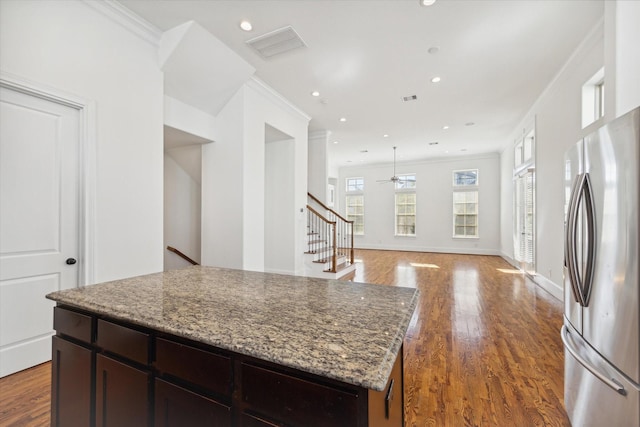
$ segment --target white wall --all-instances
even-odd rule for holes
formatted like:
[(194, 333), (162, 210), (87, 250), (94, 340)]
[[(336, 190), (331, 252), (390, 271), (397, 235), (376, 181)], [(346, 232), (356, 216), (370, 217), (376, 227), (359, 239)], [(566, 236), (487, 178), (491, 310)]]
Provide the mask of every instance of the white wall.
[[(583, 84), (604, 65), (604, 29), (600, 24), (581, 45), (538, 99), (514, 131), (512, 140), (518, 135), (522, 135), (522, 130), (535, 120), (536, 143), (536, 269), (539, 276), (535, 281), (552, 287), (551, 291), (556, 295), (562, 295), (563, 237), (564, 223), (563, 160), (564, 152), (572, 145), (602, 123), (602, 119), (585, 129), (581, 129), (581, 96)], [(513, 257), (512, 240), (504, 237), (512, 235), (512, 217), (508, 212), (512, 209), (513, 179), (513, 146), (509, 146), (502, 154), (501, 183), (503, 189), (500, 202), (503, 206), (503, 216), (501, 220), (501, 253)], [(607, 77), (605, 69), (605, 86)]]
[[(390, 183), (379, 183), (375, 181), (388, 179), (392, 173), (392, 164), (349, 167), (341, 168), (337, 188), (341, 206), (344, 206), (345, 190), (345, 179), (349, 177), (363, 177), (365, 181), (364, 199), (365, 209), (365, 235), (354, 237), (354, 245), (358, 248), (386, 249), (475, 254), (499, 254), (500, 246), (500, 159), (497, 154), (486, 156), (435, 160), (397, 164), (397, 174), (415, 173), (417, 182), (416, 196), (417, 200), (416, 237), (396, 237), (394, 223), (395, 210), (394, 205), (394, 185)], [(452, 215), (453, 170), (479, 169), (479, 239), (453, 238), (453, 220)], [(340, 211), (344, 215), (344, 207)]]
[(201, 249), (202, 264), (237, 269), (243, 268), (243, 183), (244, 179), (243, 166), (244, 136), (244, 88), (241, 88), (216, 117), (219, 123), (216, 142), (204, 145), (202, 149), (202, 207), (201, 230), (202, 234)]
[(279, 250), (292, 261), (289, 273), (301, 274), (304, 270), (302, 259), (304, 239), (306, 231), (304, 209), (307, 197), (307, 133), (309, 117), (302, 113), (257, 79), (252, 79), (240, 89), (217, 116), (218, 138), (215, 143), (203, 147), (202, 216), (202, 264), (258, 271), (265, 270), (265, 124), (293, 137), (293, 185), (291, 203), (280, 206), (282, 215), (291, 219), (288, 228), (294, 230), (293, 241), (282, 241)]
[(302, 274), (304, 267), (303, 263), (304, 241), (306, 234), (306, 218), (304, 211), (307, 201), (307, 165), (308, 143), (308, 123), (311, 119), (262, 82), (254, 78), (245, 85), (245, 139), (243, 188), (244, 192), (244, 256), (243, 263), (245, 269), (260, 271), (264, 270), (264, 229), (265, 123), (290, 136), (294, 139), (292, 160), (294, 166), (292, 196), (289, 204), (280, 206), (281, 214), (292, 219), (288, 227), (294, 231), (293, 241), (283, 241), (280, 249), (291, 261), (290, 274)]
[(173, 128), (192, 134), (210, 141), (214, 141), (217, 139), (216, 132), (216, 118), (194, 107), (176, 99), (165, 95), (164, 98), (164, 124)]
[[(171, 156), (171, 152), (164, 154), (164, 248), (171, 245), (196, 261), (200, 262), (201, 244), (200, 234), (201, 214), (201, 186), (185, 172)], [(164, 250), (164, 271), (190, 266), (191, 264), (174, 253)], [(185, 149), (193, 149), (192, 146)], [(199, 146), (194, 147), (199, 150)]]
[(314, 132), (309, 134), (308, 161), (308, 191), (324, 203), (327, 204), (328, 200), (328, 140), (331, 133), (327, 131)]
[(96, 159), (94, 277), (96, 282), (138, 275), (162, 270), (163, 189), (163, 78), (158, 66), (156, 47), (111, 20), (83, 2), (67, 1), (0, 1), (0, 66), (3, 71), (95, 102), (96, 112), (94, 133), (97, 141)]
[(615, 70), (615, 75), (611, 77), (615, 78), (615, 117), (619, 117), (634, 108), (640, 106), (640, 49), (638, 45), (640, 38), (640, 2), (636, 0), (618, 0), (614, 2), (607, 2), (606, 14), (613, 14), (614, 18), (607, 22), (614, 21), (615, 25), (613, 28), (606, 28), (605, 38), (614, 38), (614, 55), (606, 57), (605, 72), (606, 79), (607, 69), (611, 68)]
[(295, 147), (295, 141), (291, 139), (267, 142), (265, 147), (264, 212), (264, 233), (265, 237), (264, 256), (264, 271), (279, 273), (291, 273), (295, 268), (295, 257), (292, 251), (295, 246), (295, 221), (295, 211), (291, 209), (283, 209), (281, 208), (294, 206), (294, 164), (293, 159)]

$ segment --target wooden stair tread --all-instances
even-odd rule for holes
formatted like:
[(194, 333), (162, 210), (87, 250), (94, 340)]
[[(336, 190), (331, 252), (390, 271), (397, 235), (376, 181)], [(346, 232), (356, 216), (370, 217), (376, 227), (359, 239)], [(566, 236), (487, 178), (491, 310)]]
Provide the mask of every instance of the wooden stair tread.
[[(336, 273), (351, 266), (352, 264), (346, 261), (342, 263), (341, 263), (336, 266)], [(324, 270), (324, 272), (334, 273), (331, 270)]]

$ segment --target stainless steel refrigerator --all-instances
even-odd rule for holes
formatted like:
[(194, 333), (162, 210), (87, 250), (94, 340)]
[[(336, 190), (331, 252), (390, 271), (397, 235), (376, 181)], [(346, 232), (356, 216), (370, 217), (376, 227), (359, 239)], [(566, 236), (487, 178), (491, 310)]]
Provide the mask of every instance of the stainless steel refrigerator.
[(565, 406), (573, 427), (600, 426), (640, 426), (640, 281), (638, 265), (639, 261), (640, 157), (640, 107), (604, 126), (579, 142), (565, 154), (565, 218), (564, 325), (561, 333), (565, 348)]

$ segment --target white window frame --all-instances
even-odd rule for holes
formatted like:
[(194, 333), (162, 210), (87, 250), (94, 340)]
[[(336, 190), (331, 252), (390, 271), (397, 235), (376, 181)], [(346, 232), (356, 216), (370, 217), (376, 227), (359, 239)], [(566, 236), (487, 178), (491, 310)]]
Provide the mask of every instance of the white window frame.
[[(398, 180), (394, 184), (396, 191), (401, 190), (407, 190), (412, 191), (416, 189), (417, 184), (416, 177), (416, 173), (410, 173), (408, 174), (398, 174), (397, 176)], [(409, 178), (413, 178), (413, 186), (406, 186), (410, 183)], [(401, 183), (405, 184), (403, 187)]]
[[(345, 216), (347, 220), (354, 221), (353, 226), (353, 236), (363, 236), (365, 233), (365, 226), (364, 181), (364, 177), (349, 177), (345, 179)], [(349, 209), (353, 206), (362, 206), (362, 214), (349, 214)], [(354, 205), (350, 204), (350, 199), (353, 197), (361, 197), (362, 203), (361, 205)], [(360, 217), (362, 226), (360, 231), (356, 227), (357, 220), (353, 217)], [(355, 183), (351, 185), (351, 190), (350, 185), (353, 181)]]
[[(453, 238), (458, 239), (479, 239), (479, 193), (478, 188), (467, 188), (463, 190), (454, 190), (453, 193), (452, 200)], [(456, 202), (456, 194), (471, 194), (475, 193), (475, 202), (471, 202), (466, 201), (460, 202)], [(466, 221), (461, 225), (456, 224), (456, 220), (460, 215), (464, 218), (468, 216), (475, 216), (475, 224), (466, 224)], [(471, 235), (467, 234), (457, 234), (457, 227), (462, 227), (466, 230), (467, 227), (475, 227), (475, 234)], [(467, 212), (466, 210), (467, 204), (475, 203), (475, 212)], [(464, 212), (456, 212), (457, 205), (464, 205), (465, 208)]]
[[(453, 170), (452, 218), (452, 237), (455, 239), (479, 239), (479, 169), (465, 169), (463, 170)], [(475, 212), (467, 212), (467, 205), (471, 203), (467, 201), (459, 202), (456, 201), (456, 194), (471, 194), (475, 194), (475, 202)], [(459, 183), (457, 179), (457, 175), (467, 172), (475, 172), (475, 182), (469, 183)], [(475, 216), (475, 224), (466, 224), (466, 218), (469, 216)], [(467, 227), (475, 227), (475, 234), (471, 235), (466, 234)], [(465, 219), (464, 224), (460, 225), (456, 225), (456, 219), (461, 216)], [(464, 227), (465, 234), (457, 234), (457, 227)], [(460, 205), (464, 205), (464, 212), (457, 212), (456, 208)]]
[[(345, 192), (348, 193), (352, 193), (363, 192), (364, 190), (364, 178), (362, 177), (349, 177), (345, 179)], [(352, 185), (356, 189), (350, 189), (350, 182), (352, 181), (356, 183)], [(359, 180), (359, 185), (358, 183)]]
[[(413, 188), (409, 190), (397, 190), (395, 194), (394, 204), (395, 208), (394, 222), (394, 235), (398, 237), (416, 237), (417, 219), (417, 197), (416, 192), (414, 188)], [(413, 195), (414, 199), (414, 204), (413, 202), (414, 210), (413, 215), (409, 214), (399, 214), (398, 211), (398, 195)], [(398, 222), (399, 216), (403, 216), (408, 217), (413, 216), (413, 233), (399, 233), (398, 228)], [(410, 205), (405, 203), (405, 206), (410, 206)]]
[[(453, 186), (456, 187), (467, 187), (471, 186), (478, 187), (479, 185), (479, 170), (477, 169), (465, 169), (461, 170), (454, 170), (452, 176), (453, 182)], [(458, 183), (456, 179), (457, 174), (465, 173), (466, 172), (475, 172), (476, 179), (474, 183), (470, 184), (464, 183)]]

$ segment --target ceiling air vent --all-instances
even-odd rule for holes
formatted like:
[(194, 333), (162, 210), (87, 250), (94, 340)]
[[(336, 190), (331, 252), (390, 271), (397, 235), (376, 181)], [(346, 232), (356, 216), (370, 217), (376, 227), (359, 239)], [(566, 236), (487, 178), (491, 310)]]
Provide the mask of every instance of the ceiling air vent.
[(417, 99), (417, 95), (413, 95), (409, 96), (406, 96), (402, 98), (404, 102), (406, 102), (413, 101)]
[(302, 47), (306, 47), (306, 45), (296, 32), (291, 26), (287, 26), (245, 41), (251, 47), (261, 56), (265, 59), (267, 59), (294, 49)]

